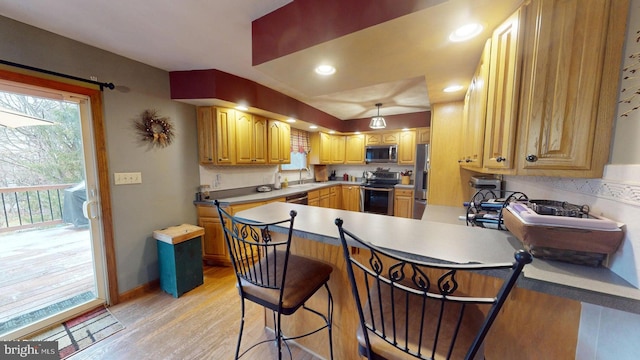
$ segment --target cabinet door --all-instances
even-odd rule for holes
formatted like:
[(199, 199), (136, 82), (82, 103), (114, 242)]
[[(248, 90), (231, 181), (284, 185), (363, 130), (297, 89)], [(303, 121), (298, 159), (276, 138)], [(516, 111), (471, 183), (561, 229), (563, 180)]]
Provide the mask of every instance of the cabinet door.
[(394, 216), (399, 217), (409, 218), (413, 218), (413, 205), (414, 201), (413, 196), (414, 191), (409, 189), (395, 189), (394, 204)]
[(491, 50), (491, 40), (489, 39), (486, 43), (479, 63), (472, 79), (465, 98), (465, 110), (463, 123), (462, 144), (462, 154), (461, 165), (473, 168), (482, 168), (483, 164), (483, 156), (485, 133), (485, 125), (487, 102), (487, 88)]
[(378, 145), (382, 144), (382, 134), (380, 133), (368, 133), (366, 134), (365, 135), (365, 144), (366, 146), (371, 145)]
[(418, 128), (417, 131), (417, 143), (420, 144), (426, 144), (430, 143), (430, 130), (429, 126), (424, 128)]
[(342, 200), (342, 204), (341, 209), (345, 210), (354, 211), (360, 211), (360, 187), (351, 185), (341, 185)]
[(328, 188), (324, 188), (319, 190), (320, 195), (319, 198), (319, 206), (322, 207), (326, 208), (330, 208), (330, 189)]
[(364, 135), (360, 134), (355, 134), (351, 135), (345, 136), (345, 164), (364, 164), (365, 157), (364, 144)]
[(345, 137), (341, 135), (330, 135), (331, 147), (331, 164), (340, 164), (344, 163), (345, 159)]
[(519, 9), (500, 26), (495, 30), (491, 39), (491, 51), (489, 75), (487, 108), (483, 163), (485, 167), (496, 169), (513, 169), (514, 160), (518, 94), (521, 52), (521, 38), (520, 33), (523, 23), (523, 10)]
[(252, 115), (244, 113), (245, 112), (236, 111), (236, 134), (235, 138), (236, 150), (236, 164), (250, 164), (252, 161), (254, 149), (253, 142), (253, 136), (252, 132), (253, 128), (252, 123)]
[(235, 160), (236, 156), (235, 151), (236, 148), (235, 143), (235, 110), (223, 108), (216, 108), (216, 132), (215, 137), (216, 141), (215, 145), (216, 153), (216, 164), (221, 165), (230, 165), (235, 164)]
[(198, 149), (199, 164), (215, 164), (214, 157), (214, 114), (215, 108), (209, 107), (198, 107), (197, 112)]
[(401, 133), (395, 132), (384, 132), (386, 133), (382, 133), (382, 143), (390, 145), (399, 144), (401, 141), (400, 136), (401, 138)]
[(253, 154), (254, 164), (267, 164), (267, 141), (268, 137), (267, 134), (268, 130), (267, 119), (261, 116), (253, 115), (252, 129), (253, 137), (254, 152)]
[(399, 136), (398, 155), (398, 164), (405, 165), (413, 165), (415, 162), (416, 145), (415, 142), (415, 131), (411, 130), (400, 132)]
[(522, 100), (521, 105), (521, 156), (518, 160), (519, 173), (530, 175), (593, 177), (601, 177), (604, 165), (608, 159), (612, 124), (614, 117), (624, 30), (627, 8), (626, 1), (608, 0), (533, 0), (528, 11), (525, 38)]
[(338, 186), (332, 186), (330, 189), (329, 207), (334, 209), (338, 209), (339, 205)]
[(209, 217), (200, 217), (197, 224), (204, 229), (205, 233), (203, 239), (203, 259), (211, 264), (230, 266), (230, 260), (228, 250), (224, 238), (222, 226), (219, 218)]
[(236, 150), (236, 164), (265, 164), (267, 157), (267, 120), (263, 117), (236, 111), (236, 134), (235, 138)]
[(276, 120), (269, 120), (268, 137), (268, 162), (272, 164), (285, 164), (290, 163), (291, 144), (290, 125)]

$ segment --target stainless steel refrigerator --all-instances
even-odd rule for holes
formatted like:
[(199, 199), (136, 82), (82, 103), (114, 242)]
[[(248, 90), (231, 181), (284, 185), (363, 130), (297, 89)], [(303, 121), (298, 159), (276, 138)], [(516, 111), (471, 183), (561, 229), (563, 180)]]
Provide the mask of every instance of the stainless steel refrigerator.
[(414, 176), (414, 218), (420, 219), (421, 218), (425, 208), (427, 200), (428, 179), (429, 165), (429, 144), (419, 144), (416, 148), (416, 158)]

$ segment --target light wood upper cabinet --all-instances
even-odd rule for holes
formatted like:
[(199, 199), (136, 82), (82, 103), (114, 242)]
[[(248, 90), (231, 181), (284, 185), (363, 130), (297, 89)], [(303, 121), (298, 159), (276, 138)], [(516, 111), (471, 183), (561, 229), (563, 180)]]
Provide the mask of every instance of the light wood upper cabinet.
[(365, 138), (363, 134), (354, 134), (345, 136), (345, 164), (364, 164), (365, 158), (365, 146), (364, 144)]
[(331, 164), (339, 164), (344, 163), (345, 159), (345, 136), (339, 135), (330, 135), (331, 149)]
[(394, 145), (399, 143), (399, 136), (398, 132), (374, 132), (370, 133), (365, 133), (365, 145)]
[(242, 112), (236, 110), (236, 134), (235, 138), (236, 152), (236, 164), (267, 164), (267, 119), (263, 117)]
[(211, 107), (197, 107), (198, 149), (199, 164), (215, 164), (214, 136), (215, 118), (215, 109)]
[(416, 147), (416, 132), (413, 130), (408, 130), (399, 132), (398, 155), (398, 164), (403, 165), (412, 165), (415, 163)]
[(308, 155), (308, 159), (310, 164), (331, 164), (331, 138), (329, 134), (321, 132), (316, 132), (314, 133), (310, 133), (310, 145), (311, 149)]
[(518, 162), (518, 173), (526, 175), (593, 177), (601, 177), (608, 158), (615, 110), (621, 60), (629, 0), (533, 0), (528, 9), (524, 48), (523, 78), (520, 111), (521, 124), (520, 147)]
[(521, 68), (520, 64), (522, 49), (522, 37), (521, 33), (524, 17), (524, 11), (521, 7), (500, 26), (494, 31), (491, 40), (491, 52), (489, 68), (489, 76), (483, 161), (484, 167), (494, 169), (513, 169), (516, 142), (516, 129), (518, 106), (518, 97), (520, 74)]
[(274, 120), (269, 120), (268, 127), (268, 162), (272, 164), (287, 164), (291, 162), (291, 135), (290, 125), (286, 123)]
[(212, 107), (199, 107), (197, 110), (198, 122), (198, 132), (199, 162), (203, 164), (230, 165), (235, 164), (235, 111), (231, 109)]
[(483, 168), (483, 156), (485, 133), (485, 126), (487, 102), (487, 88), (489, 73), (489, 67), (491, 52), (491, 40), (489, 39), (486, 43), (481, 57), (465, 97), (464, 112), (462, 131), (462, 144), (460, 164), (464, 167), (473, 168)]
[(430, 130), (429, 126), (424, 128), (418, 128), (416, 129), (417, 133), (417, 144), (426, 144), (430, 143)]

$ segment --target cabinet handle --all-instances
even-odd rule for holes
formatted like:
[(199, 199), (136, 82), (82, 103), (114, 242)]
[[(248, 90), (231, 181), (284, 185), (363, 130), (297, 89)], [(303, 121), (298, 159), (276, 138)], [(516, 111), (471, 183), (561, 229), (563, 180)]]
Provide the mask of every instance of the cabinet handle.
[(538, 158), (536, 155), (530, 154), (531, 155), (527, 155), (526, 158), (525, 158), (527, 162), (535, 162), (539, 159)]
[(470, 159), (466, 159), (465, 162), (468, 163), (472, 162), (472, 160)]
[(505, 158), (501, 156), (500, 156), (496, 158), (496, 161), (500, 163), (501, 162), (506, 161), (506, 158)]
[(462, 163), (464, 161), (462, 160), (458, 160), (458, 163)]

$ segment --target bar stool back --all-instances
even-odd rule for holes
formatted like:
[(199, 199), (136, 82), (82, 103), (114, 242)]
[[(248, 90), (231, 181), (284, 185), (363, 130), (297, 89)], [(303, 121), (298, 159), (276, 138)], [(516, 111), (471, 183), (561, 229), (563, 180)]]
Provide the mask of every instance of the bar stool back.
[[(291, 211), (287, 219), (270, 223), (261, 223), (244, 220), (233, 216), (224, 210), (216, 199), (215, 204), (218, 210), (224, 232), (225, 239), (236, 275), (238, 288), (241, 299), (242, 315), (235, 357), (237, 359), (258, 345), (275, 340), (280, 360), (282, 356), (282, 343), (288, 347), (286, 341), (310, 335), (326, 328), (328, 332), (330, 357), (333, 358), (333, 349), (331, 335), (333, 300), (328, 284), (333, 267), (329, 264), (306, 257), (290, 254), (291, 239), (296, 211)], [(240, 353), (245, 317), (245, 300), (249, 300), (273, 311), (275, 338), (259, 342)], [(301, 308), (322, 318), (322, 326), (304, 334), (288, 337), (283, 334), (281, 324), (281, 315), (291, 315)], [(304, 304), (323, 286), (327, 291), (327, 303), (326, 314), (308, 307)]]
[[(532, 261), (531, 255), (523, 250), (516, 252), (514, 263), (490, 264), (458, 264), (414, 261), (377, 247), (353, 234), (344, 228), (342, 218), (334, 220), (338, 228), (350, 283), (357, 307), (360, 324), (357, 335), (360, 355), (373, 359), (484, 359), (483, 342), (500, 309), (507, 298), (524, 266)], [(482, 277), (489, 275), (502, 277), (504, 281), (501, 286), (484, 287)], [(356, 246), (365, 251), (361, 254), (353, 255), (348, 246)]]

